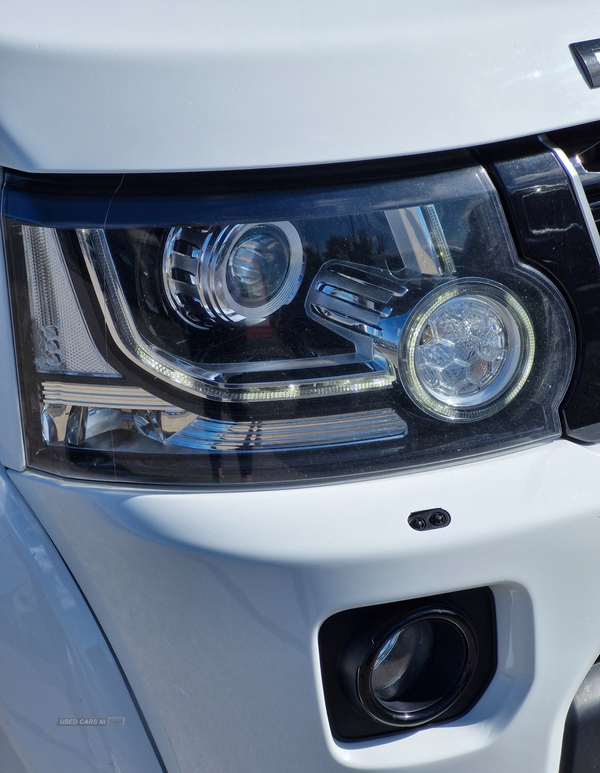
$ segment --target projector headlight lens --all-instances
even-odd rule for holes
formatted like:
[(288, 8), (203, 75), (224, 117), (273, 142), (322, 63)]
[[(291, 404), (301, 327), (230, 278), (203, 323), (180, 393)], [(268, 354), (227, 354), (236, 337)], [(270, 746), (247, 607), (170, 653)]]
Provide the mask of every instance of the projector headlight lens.
[(232, 323), (257, 324), (293, 299), (303, 278), (305, 263), (301, 240), (295, 227), (290, 222), (279, 222), (218, 227), (207, 230), (196, 228), (172, 228), (166, 241), (163, 259), (163, 283), (170, 306), (191, 325), (202, 325), (208, 317)]
[(254, 308), (262, 306), (272, 300), (278, 293), (287, 275), (291, 261), (291, 251), (290, 244), (284, 233), (277, 227), (265, 225), (252, 228), (245, 232), (230, 252), (227, 269), (227, 287), (233, 298), (242, 305)]
[(497, 412), (511, 401), (523, 386), (532, 367), (535, 348), (535, 340), (531, 320), (516, 297), (506, 288), (496, 282), (465, 279), (449, 283), (439, 291), (432, 292), (416, 307), (405, 328), (400, 346), (400, 367), (406, 391), (417, 405), (431, 415), (449, 420), (467, 421), (483, 418)]

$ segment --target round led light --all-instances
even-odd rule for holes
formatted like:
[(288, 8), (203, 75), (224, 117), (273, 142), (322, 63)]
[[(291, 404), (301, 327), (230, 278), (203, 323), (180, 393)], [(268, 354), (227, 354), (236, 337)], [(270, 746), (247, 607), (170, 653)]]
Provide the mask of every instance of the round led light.
[(374, 639), (374, 645), (358, 673), (358, 695), (363, 706), (372, 717), (383, 723), (412, 727), (432, 721), (455, 703), (464, 691), (474, 671), (478, 656), (477, 641), (468, 622), (451, 610), (420, 610)]
[(305, 259), (299, 234), (290, 222), (233, 225), (206, 229), (183, 227), (171, 229), (165, 245), (163, 260), (163, 282), (167, 298), (172, 308), (190, 324), (202, 327), (207, 317), (233, 323), (257, 324), (291, 301), (296, 294), (304, 275)]
[(445, 419), (466, 421), (484, 418), (500, 410), (512, 400), (523, 386), (532, 367), (535, 347), (533, 328), (529, 317), (514, 295), (504, 286), (488, 280), (465, 279), (452, 281), (425, 297), (415, 308), (406, 324), (401, 338), (399, 356), (402, 383), (412, 400), (429, 414)]

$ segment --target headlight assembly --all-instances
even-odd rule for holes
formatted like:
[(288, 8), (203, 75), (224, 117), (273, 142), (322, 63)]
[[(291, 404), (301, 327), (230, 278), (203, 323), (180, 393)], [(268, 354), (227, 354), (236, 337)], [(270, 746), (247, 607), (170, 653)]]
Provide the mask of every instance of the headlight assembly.
[(480, 166), (399, 181), (320, 189), (265, 190), (244, 194), (202, 192), (202, 176), (185, 178), (174, 190), (169, 178), (152, 178), (153, 191), (141, 175), (118, 191), (98, 179), (89, 195), (76, 198), (70, 182), (51, 181), (52, 205), (48, 206), (47, 181), (9, 174), (3, 206), (29, 465), (64, 475), (193, 484), (290, 482), (389, 471), (481, 454), (559, 435), (558, 408), (573, 369), (574, 341), (570, 314), (560, 294), (546, 278), (518, 260), (495, 190)]

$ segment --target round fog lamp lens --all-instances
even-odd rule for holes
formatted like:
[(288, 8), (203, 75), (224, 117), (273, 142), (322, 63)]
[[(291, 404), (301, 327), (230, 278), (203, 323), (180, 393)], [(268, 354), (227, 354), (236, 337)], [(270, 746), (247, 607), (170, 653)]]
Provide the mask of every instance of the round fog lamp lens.
[(532, 323), (524, 309), (508, 289), (493, 281), (457, 280), (428, 295), (415, 309), (405, 328), (400, 347), (400, 361), (403, 382), (409, 396), (425, 411), (435, 416), (452, 420), (473, 420), (492, 415), (511, 401), (525, 383), (533, 362), (534, 340)]
[(385, 724), (413, 727), (427, 723), (438, 717), (455, 704), (469, 683), (477, 663), (478, 645), (470, 624), (460, 616), (449, 610), (436, 609), (418, 612), (386, 633), (370, 652), (359, 671), (358, 690), (361, 703), (373, 718)]
[(228, 260), (227, 275), (228, 288), (232, 296), (238, 303), (251, 307), (261, 306), (269, 302), (276, 294), (281, 287), (289, 269), (291, 252), (289, 243), (283, 232), (279, 228), (268, 225), (261, 225), (247, 231), (235, 245), (231, 252)]
[(433, 643), (433, 629), (431, 624), (427, 619), (409, 625), (393, 634), (383, 645), (378, 653), (373, 667), (371, 679), (371, 686), (374, 697), (380, 701), (389, 701), (406, 691), (422, 673), (430, 657)]

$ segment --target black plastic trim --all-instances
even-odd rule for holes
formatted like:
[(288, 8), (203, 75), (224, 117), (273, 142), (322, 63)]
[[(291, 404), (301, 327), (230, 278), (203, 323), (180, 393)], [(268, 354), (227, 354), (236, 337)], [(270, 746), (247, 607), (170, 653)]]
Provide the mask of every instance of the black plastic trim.
[(600, 665), (597, 661), (592, 667), (581, 685), (572, 703), (567, 716), (563, 738), (563, 745), (559, 773), (591, 773), (600, 769), (600, 745), (598, 741), (600, 734)]
[(103, 175), (72, 175), (40, 174), (6, 171), (2, 215), (24, 223), (57, 228), (128, 228), (151, 224), (162, 227), (197, 222), (199, 210), (213, 222), (229, 222), (228, 205), (237, 194), (244, 197), (245, 206), (252, 206), (272, 219), (277, 219), (274, 209), (281, 198), (281, 189), (285, 188), (287, 201), (314, 188), (336, 190), (341, 186), (359, 186), (461, 168), (474, 164), (473, 158), (466, 149), (413, 157), (276, 169), (184, 173)]
[(600, 269), (584, 218), (565, 171), (551, 152), (546, 151), (535, 155), (492, 164), (489, 171), (498, 188), (513, 230), (513, 235), (523, 260), (535, 266), (552, 279), (568, 302), (575, 322), (578, 349), (575, 372), (561, 410), (564, 431), (567, 436), (578, 441), (591, 443), (600, 441)]
[(448, 527), (451, 521), (451, 517), (449, 512), (442, 508), (435, 508), (425, 510), (412, 512), (408, 517), (408, 523), (410, 527), (417, 531), (423, 531)]
[(596, 88), (600, 87), (600, 62), (595, 54), (600, 53), (600, 39), (594, 39), (570, 44), (570, 49), (579, 68), (579, 69), (590, 88)]
[(414, 726), (394, 726), (374, 719), (364, 707), (358, 694), (358, 681), (361, 664), (377, 642), (384, 640), (389, 631), (406, 620), (422, 614), (444, 613), (453, 615), (472, 631), (476, 642), (477, 655), (472, 651), (468, 679), (453, 702), (432, 718), (419, 724), (419, 728), (451, 721), (467, 713), (479, 699), (491, 681), (497, 666), (495, 609), (492, 591), (488, 588), (480, 588), (429, 597), (343, 611), (332, 616), (322, 624), (319, 634), (319, 648), (323, 683), (328, 716), (333, 737), (341, 741), (353, 741), (416, 731)]

